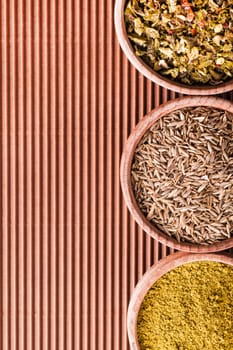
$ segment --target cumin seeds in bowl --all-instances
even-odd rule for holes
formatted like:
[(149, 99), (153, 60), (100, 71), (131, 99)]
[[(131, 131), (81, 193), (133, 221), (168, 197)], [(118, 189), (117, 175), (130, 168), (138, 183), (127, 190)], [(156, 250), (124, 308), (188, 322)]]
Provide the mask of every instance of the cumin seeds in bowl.
[[(131, 211), (141, 226), (149, 233), (160, 233), (154, 237), (162, 242), (179, 249), (186, 250), (191, 250), (194, 245), (208, 251), (212, 250), (211, 246), (218, 246), (217, 250), (222, 250), (224, 242), (228, 242), (232, 247), (233, 233), (233, 114), (228, 111), (215, 106), (201, 105), (179, 108), (175, 108), (176, 103), (173, 102), (174, 107), (168, 114), (164, 113), (161, 117), (155, 116), (155, 121), (150, 120), (150, 124), (141, 136), (137, 129), (138, 141), (130, 151), (132, 153), (130, 169), (130, 184), (134, 200), (126, 200)], [(144, 218), (139, 218), (138, 211), (134, 210), (136, 205)], [(180, 101), (185, 105), (184, 101), (191, 98), (187, 98)]]

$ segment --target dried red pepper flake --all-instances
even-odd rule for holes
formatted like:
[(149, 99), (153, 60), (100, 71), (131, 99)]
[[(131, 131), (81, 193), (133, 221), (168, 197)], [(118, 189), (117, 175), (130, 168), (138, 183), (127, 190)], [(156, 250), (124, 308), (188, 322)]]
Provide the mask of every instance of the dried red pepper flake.
[(193, 28), (191, 33), (192, 33), (193, 36), (196, 35), (197, 31), (196, 28)]

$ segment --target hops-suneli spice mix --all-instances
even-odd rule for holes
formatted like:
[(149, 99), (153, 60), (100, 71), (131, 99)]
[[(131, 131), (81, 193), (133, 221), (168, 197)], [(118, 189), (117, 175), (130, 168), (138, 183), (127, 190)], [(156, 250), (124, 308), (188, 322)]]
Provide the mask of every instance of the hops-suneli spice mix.
[(134, 48), (136, 55), (141, 57), (148, 65), (161, 74), (188, 85), (199, 84), (217, 85), (233, 77), (233, 0), (161, 0), (130, 0), (127, 4), (125, 10), (125, 20), (128, 36)]

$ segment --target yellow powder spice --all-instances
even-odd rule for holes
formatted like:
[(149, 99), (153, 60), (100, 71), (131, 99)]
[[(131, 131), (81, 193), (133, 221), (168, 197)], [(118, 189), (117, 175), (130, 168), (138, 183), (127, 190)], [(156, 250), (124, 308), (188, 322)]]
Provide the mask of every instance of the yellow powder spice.
[(151, 288), (147, 293), (143, 301), (138, 315), (137, 326), (137, 335), (141, 350), (233, 350), (233, 267), (227, 264), (207, 261), (188, 263), (180, 266), (162, 276)]

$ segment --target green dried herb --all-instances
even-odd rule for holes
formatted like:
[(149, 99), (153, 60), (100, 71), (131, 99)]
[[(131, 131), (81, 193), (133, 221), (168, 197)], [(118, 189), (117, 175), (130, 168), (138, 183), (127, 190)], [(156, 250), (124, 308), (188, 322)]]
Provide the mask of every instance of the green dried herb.
[(156, 71), (163, 75), (189, 85), (196, 84), (202, 84), (217, 85), (233, 77), (233, 0), (194, 0), (190, 2), (187, 0), (130, 0), (125, 9), (125, 20), (127, 32), (130, 39), (135, 50), (136, 55), (141, 57), (146, 63)]
[(233, 279), (233, 267), (226, 264), (208, 261), (188, 263), (178, 267), (161, 277), (146, 294), (140, 309), (137, 322), (137, 335), (141, 350), (233, 350), (233, 287), (232, 283)]

